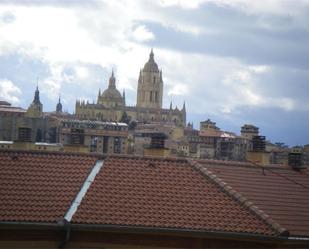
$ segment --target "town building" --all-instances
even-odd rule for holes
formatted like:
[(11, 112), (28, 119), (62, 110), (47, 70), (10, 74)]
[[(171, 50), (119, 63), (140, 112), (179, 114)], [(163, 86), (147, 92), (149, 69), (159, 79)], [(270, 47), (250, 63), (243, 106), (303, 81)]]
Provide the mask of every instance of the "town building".
[(128, 125), (124, 123), (104, 122), (99, 121), (79, 120), (61, 120), (59, 127), (59, 142), (64, 145), (65, 151), (80, 152), (91, 152), (111, 154), (127, 154)]
[[(182, 142), (180, 148), (186, 149), (185, 143), (187, 143), (189, 150), (189, 156), (194, 158), (209, 159), (229, 160), (238, 161), (245, 161), (246, 156), (246, 152), (248, 148), (249, 144), (248, 140), (241, 137), (233, 133), (225, 131), (220, 131), (222, 130), (215, 125), (217, 124), (209, 119), (204, 121), (200, 122), (200, 130), (195, 130), (191, 127), (186, 127), (184, 134), (187, 134)], [(187, 154), (186, 151), (181, 151), (177, 153), (183, 154)]]
[(249, 124), (246, 124), (241, 127), (241, 135), (244, 139), (245, 138), (249, 140), (253, 140), (251, 139), (255, 136), (258, 136), (259, 134), (259, 128), (253, 125)]
[(0, 101), (0, 149), (42, 150), (51, 151), (71, 151), (89, 153), (89, 152), (102, 153), (115, 153), (119, 154), (127, 153), (128, 126), (124, 123), (107, 122), (84, 120), (77, 120), (75, 116), (66, 112), (63, 112), (60, 97), (56, 106), (56, 110), (52, 112), (43, 112), (43, 106), (40, 100), (40, 94), (38, 86), (35, 91), (34, 98), (27, 110), (17, 107), (12, 107), (9, 102)]

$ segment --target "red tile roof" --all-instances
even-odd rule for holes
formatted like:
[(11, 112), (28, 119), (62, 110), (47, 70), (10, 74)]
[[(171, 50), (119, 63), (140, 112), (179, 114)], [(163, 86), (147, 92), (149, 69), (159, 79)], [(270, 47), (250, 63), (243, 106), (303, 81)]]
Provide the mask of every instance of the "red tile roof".
[(112, 157), (105, 160), (102, 168), (91, 186), (73, 218), (72, 223), (106, 224), (151, 227), (189, 229), (228, 232), (239, 232), (272, 235), (277, 233), (263, 219), (240, 204), (220, 189), (217, 184), (197, 170), (186, 161), (163, 159), (145, 159)]
[[(87, 191), (71, 222), (77, 224), (108, 225), (159, 228), (188, 229), (203, 231), (234, 232), (275, 236), (282, 233), (281, 221), (276, 219), (279, 225), (269, 219), (265, 213), (269, 214), (267, 209), (264, 213), (245, 202), (238, 199), (228, 191), (221, 187), (222, 183), (215, 179), (204, 170), (185, 160), (126, 157), (117, 157), (113, 156), (104, 160), (104, 164)], [(63, 220), (66, 213), (79, 192), (84, 182), (100, 156), (61, 153), (57, 152), (28, 152), (0, 151), (0, 223), (7, 222), (34, 222), (53, 223)], [(304, 206), (308, 201), (301, 202), (298, 198), (293, 206)], [(299, 222), (295, 226), (303, 223)]]
[(297, 171), (285, 166), (269, 166), (263, 167), (250, 164), (226, 162), (222, 163), (214, 161), (200, 161), (201, 165), (210, 171), (229, 186), (244, 196), (256, 206), (287, 230), (294, 236), (309, 236), (309, 175), (308, 169)]
[(0, 221), (55, 222), (63, 219), (65, 213), (70, 206), (73, 200), (97, 159), (94, 157), (83, 155), (71, 155), (52, 153), (6, 152), (1, 151), (0, 156)]

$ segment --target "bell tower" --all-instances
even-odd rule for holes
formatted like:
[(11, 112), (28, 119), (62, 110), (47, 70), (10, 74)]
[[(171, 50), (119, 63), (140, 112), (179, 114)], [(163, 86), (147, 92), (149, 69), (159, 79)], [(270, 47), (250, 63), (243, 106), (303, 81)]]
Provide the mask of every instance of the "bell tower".
[(150, 54), (149, 59), (144, 66), (144, 67), (140, 72), (138, 81), (137, 100), (137, 107), (150, 108), (155, 108), (162, 109), (163, 88), (162, 71), (158, 67), (158, 66), (154, 59), (154, 54), (152, 49)]
[(43, 106), (41, 102), (40, 103), (40, 98), (38, 86), (37, 87), (35, 93), (34, 98), (30, 106), (28, 107), (26, 115), (27, 117), (31, 117), (35, 118), (42, 117), (43, 113)]

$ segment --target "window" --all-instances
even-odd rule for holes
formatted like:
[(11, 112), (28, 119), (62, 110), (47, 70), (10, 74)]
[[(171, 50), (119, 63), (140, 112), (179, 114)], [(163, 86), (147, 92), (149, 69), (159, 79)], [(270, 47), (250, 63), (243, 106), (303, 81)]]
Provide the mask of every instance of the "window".
[(71, 129), (71, 144), (77, 144), (81, 145), (84, 144), (84, 130), (82, 129)]
[(121, 151), (121, 142), (119, 137), (115, 137), (114, 140), (114, 153), (115, 153), (119, 154)]
[(150, 102), (154, 101), (153, 100), (153, 93), (154, 92), (150, 91)]
[(31, 142), (31, 128), (19, 128), (18, 131), (18, 140), (22, 142)]
[(108, 151), (108, 138), (110, 137), (104, 136), (103, 139), (103, 153), (107, 153)]
[(98, 137), (94, 136), (91, 136), (90, 147), (90, 152), (96, 152), (97, 150)]
[(156, 77), (154, 75), (153, 79), (153, 83), (154, 85), (156, 81)]
[(155, 102), (158, 102), (158, 92), (156, 90), (155, 95)]

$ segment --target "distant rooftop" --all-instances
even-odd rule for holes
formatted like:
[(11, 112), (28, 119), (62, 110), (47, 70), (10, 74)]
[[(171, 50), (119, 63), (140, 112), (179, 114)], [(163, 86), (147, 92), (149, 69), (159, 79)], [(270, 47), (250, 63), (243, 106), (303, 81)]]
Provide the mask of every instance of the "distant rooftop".
[(6, 101), (1, 101), (0, 99), (0, 106), (11, 106), (11, 103), (10, 103)]

